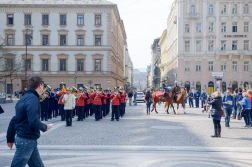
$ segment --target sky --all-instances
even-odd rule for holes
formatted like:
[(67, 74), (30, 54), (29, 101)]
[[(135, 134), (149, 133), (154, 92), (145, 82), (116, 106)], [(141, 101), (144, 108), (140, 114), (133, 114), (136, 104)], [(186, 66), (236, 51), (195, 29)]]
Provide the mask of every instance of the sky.
[(131, 59), (132, 59), (134, 68), (141, 69), (146, 69), (151, 62), (151, 45), (157, 37), (161, 37), (162, 33), (167, 27), (167, 21), (168, 15), (170, 11), (171, 6), (174, 0), (107, 0), (114, 3), (118, 5), (118, 7), (121, 19), (123, 20), (126, 31), (128, 48)]

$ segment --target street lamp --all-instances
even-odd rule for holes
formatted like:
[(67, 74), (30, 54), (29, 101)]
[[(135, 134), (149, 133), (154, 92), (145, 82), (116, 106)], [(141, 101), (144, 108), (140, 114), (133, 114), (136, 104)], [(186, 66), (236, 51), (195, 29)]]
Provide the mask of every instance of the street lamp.
[(75, 86), (77, 89), (76, 82), (77, 76), (76, 75), (74, 76), (75, 82)]
[(6, 99), (6, 82), (7, 76), (6, 75), (4, 76), (5, 80), (5, 101)]
[[(25, 89), (27, 86), (27, 47), (28, 43), (27, 45), (28, 41), (27, 43), (28, 39), (27, 35), (29, 28), (33, 28), (33, 26), (29, 26), (31, 27), (27, 27), (26, 30), (25, 40), (26, 48), (26, 53), (25, 66)], [(31, 39), (33, 39), (31, 35), (30, 38)]]

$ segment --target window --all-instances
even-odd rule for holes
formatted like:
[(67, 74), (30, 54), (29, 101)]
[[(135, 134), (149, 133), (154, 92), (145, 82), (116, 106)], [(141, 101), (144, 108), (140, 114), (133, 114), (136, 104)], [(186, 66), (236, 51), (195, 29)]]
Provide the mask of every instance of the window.
[(246, 4), (244, 6), (244, 14), (249, 14), (249, 6), (250, 5)]
[(66, 15), (60, 15), (60, 25), (66, 25)]
[(84, 25), (84, 15), (78, 15), (78, 23), (76, 24), (80, 25)]
[(26, 63), (27, 67), (27, 71), (31, 71), (31, 59), (27, 59)]
[(221, 32), (226, 32), (226, 23), (221, 23)]
[(224, 61), (222, 62), (221, 63), (221, 71), (224, 72), (226, 71), (226, 62)]
[(66, 59), (60, 59), (60, 71), (66, 71)]
[(197, 61), (196, 64), (196, 71), (199, 72), (201, 71), (201, 61)]
[(208, 64), (209, 72), (215, 71), (214, 70), (214, 68), (213, 61), (209, 61)]
[(201, 41), (196, 41), (196, 51), (201, 51)]
[(60, 44), (61, 46), (65, 46), (66, 44), (66, 35), (60, 35)]
[(237, 50), (238, 45), (238, 41), (232, 41), (232, 50)]
[(201, 23), (196, 23), (196, 31), (197, 33), (201, 33)]
[(190, 61), (185, 61), (185, 72), (189, 72), (190, 70)]
[(12, 71), (13, 69), (13, 64), (14, 66), (13, 61), (13, 59), (7, 59), (6, 68), (7, 71)]
[(13, 36), (14, 35), (11, 34), (7, 35), (7, 45), (13, 45)]
[(249, 40), (244, 40), (244, 50), (249, 50)]
[(249, 22), (244, 22), (244, 32), (249, 32)]
[(101, 35), (95, 35), (95, 46), (101, 46)]
[(209, 23), (209, 33), (213, 33), (214, 29), (214, 23)]
[(101, 71), (101, 59), (95, 59), (95, 71)]
[(185, 33), (189, 33), (190, 31), (190, 24), (185, 24)]
[(95, 25), (101, 25), (101, 15), (95, 15)]
[(12, 94), (13, 88), (12, 89), (13, 85), (11, 84), (7, 84), (7, 94)]
[(83, 88), (84, 85), (82, 84), (77, 84), (77, 89), (82, 88)]
[(85, 71), (83, 70), (84, 68), (83, 69), (84, 64), (84, 60), (82, 59), (78, 59), (77, 62), (77, 71)]
[(191, 14), (195, 14), (196, 12), (196, 10), (195, 5), (191, 5), (190, 12)]
[(49, 15), (42, 15), (42, 25), (49, 25)]
[(237, 32), (238, 31), (237, 22), (233, 22), (232, 25), (232, 32)]
[(31, 35), (25, 35), (26, 39), (26, 41), (27, 45), (31, 45)]
[(43, 46), (45, 46), (49, 45), (48, 42), (48, 35), (43, 35)]
[(214, 41), (209, 41), (208, 44), (208, 49), (209, 51), (213, 51), (214, 49)]
[(213, 5), (211, 5), (213, 4), (209, 5), (209, 15), (213, 15)]
[(222, 7), (221, 14), (226, 14), (227, 10), (225, 9), (227, 9), (225, 4), (223, 4)]
[(232, 14), (237, 14), (237, 4), (234, 4), (232, 10)]
[(13, 25), (13, 14), (8, 14), (7, 17), (7, 24), (9, 25)]
[(221, 41), (221, 50), (226, 50), (226, 41)]
[(48, 71), (48, 59), (43, 59), (42, 62), (42, 71)]
[(101, 84), (95, 84), (95, 88), (98, 87), (102, 88), (101, 87)]
[(237, 61), (233, 61), (232, 64), (232, 68), (234, 72), (238, 71), (238, 62)]
[(77, 36), (78, 38), (78, 46), (83, 46), (84, 44), (84, 40), (83, 35), (79, 35)]
[(31, 15), (30, 14), (26, 14), (25, 17), (25, 25), (31, 25)]
[(249, 71), (249, 61), (244, 61), (244, 71)]
[(190, 51), (190, 41), (185, 41), (185, 51), (188, 52)]

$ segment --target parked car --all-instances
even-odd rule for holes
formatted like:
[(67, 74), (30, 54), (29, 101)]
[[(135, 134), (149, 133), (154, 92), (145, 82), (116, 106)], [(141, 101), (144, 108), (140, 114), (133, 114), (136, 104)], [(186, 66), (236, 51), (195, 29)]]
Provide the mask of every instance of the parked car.
[(140, 101), (145, 102), (145, 97), (144, 92), (140, 91), (138, 93), (137, 91), (136, 101)]

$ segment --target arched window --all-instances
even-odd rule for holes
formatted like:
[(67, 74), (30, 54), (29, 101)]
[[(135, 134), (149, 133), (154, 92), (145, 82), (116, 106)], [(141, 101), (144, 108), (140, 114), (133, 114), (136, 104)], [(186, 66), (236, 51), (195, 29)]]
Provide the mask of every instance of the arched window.
[(244, 6), (244, 14), (249, 14), (249, 6), (250, 5), (246, 4)]
[(225, 93), (226, 89), (226, 82), (222, 82), (222, 89)]
[(202, 83), (198, 82), (196, 84), (196, 90), (201, 93), (201, 84)]
[(244, 82), (244, 89), (248, 88), (247, 87), (247, 84), (249, 87), (249, 83), (248, 82)]
[(237, 14), (237, 4), (235, 4), (233, 5), (232, 14)]
[(221, 14), (226, 14), (227, 10), (226, 5), (224, 3), (222, 6)]
[(214, 84), (211, 80), (208, 84), (208, 94), (212, 94), (214, 91)]
[(189, 92), (190, 88), (190, 83), (191, 82), (187, 81), (185, 83), (185, 88), (187, 88), (187, 92)]
[(196, 10), (195, 5), (191, 5), (190, 10), (191, 13), (194, 14), (196, 13)]
[(238, 84), (235, 80), (232, 84), (232, 92), (236, 89), (238, 89)]
[(209, 5), (209, 15), (212, 15), (213, 13), (213, 5), (211, 5), (213, 4)]

